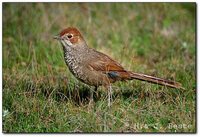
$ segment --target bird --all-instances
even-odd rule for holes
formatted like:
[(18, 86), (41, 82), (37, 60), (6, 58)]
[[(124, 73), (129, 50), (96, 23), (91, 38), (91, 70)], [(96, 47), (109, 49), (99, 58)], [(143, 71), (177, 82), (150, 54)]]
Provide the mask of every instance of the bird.
[[(169, 87), (173, 88), (182, 89), (182, 85), (178, 82), (152, 76), (127, 70), (119, 63), (107, 55), (92, 48), (88, 46), (83, 36), (80, 32), (76, 27), (69, 27), (64, 29), (57, 35), (53, 37), (56, 39), (61, 43), (63, 49), (64, 55), (64, 60), (70, 71), (77, 79), (86, 84), (90, 86), (94, 86), (96, 91), (99, 86), (103, 86), (107, 89), (108, 93), (108, 106), (111, 106), (112, 92), (112, 83), (119, 81), (121, 81), (134, 80), (134, 79), (160, 85)], [(91, 101), (93, 98), (93, 92), (91, 92)]]

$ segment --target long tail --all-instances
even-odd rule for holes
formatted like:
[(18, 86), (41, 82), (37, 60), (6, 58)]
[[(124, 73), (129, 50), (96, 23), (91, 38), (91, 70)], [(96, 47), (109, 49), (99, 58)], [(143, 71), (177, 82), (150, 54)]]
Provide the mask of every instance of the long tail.
[(129, 72), (131, 79), (137, 79), (142, 81), (146, 81), (152, 83), (166, 86), (174, 88), (183, 89), (184, 89), (181, 84), (182, 83), (180, 83), (173, 81), (168, 80), (160, 78), (159, 78), (152, 76), (147, 75), (139, 73)]

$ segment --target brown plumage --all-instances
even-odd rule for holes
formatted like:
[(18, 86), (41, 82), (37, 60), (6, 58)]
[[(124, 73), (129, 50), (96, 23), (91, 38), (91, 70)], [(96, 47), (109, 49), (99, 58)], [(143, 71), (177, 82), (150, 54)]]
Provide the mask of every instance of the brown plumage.
[(152, 83), (166, 86), (174, 88), (182, 88), (181, 84), (177, 82), (163, 79), (152, 76), (147, 75), (133, 72), (125, 70), (119, 63), (112, 59), (108, 56), (91, 48), (88, 47), (83, 37), (79, 31), (76, 28), (70, 27), (60, 32), (59, 36), (54, 37), (59, 40), (62, 44), (64, 53), (65, 61), (69, 69), (76, 78), (85, 83), (91, 86), (93, 86), (97, 87), (102, 85), (106, 87), (109, 87), (111, 83), (113, 83), (117, 81), (122, 81), (135, 79), (145, 81)]

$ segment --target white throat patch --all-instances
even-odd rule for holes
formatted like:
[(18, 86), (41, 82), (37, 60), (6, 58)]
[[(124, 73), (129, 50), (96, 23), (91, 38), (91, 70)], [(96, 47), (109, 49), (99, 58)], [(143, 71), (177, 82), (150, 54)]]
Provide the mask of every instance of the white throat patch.
[(67, 42), (67, 45), (72, 46), (73, 45), (70, 41), (66, 40), (64, 40), (66, 44)]
[(67, 46), (73, 46), (73, 45), (70, 41), (63, 39), (65, 40), (61, 40), (62, 44), (65, 45), (67, 44)]

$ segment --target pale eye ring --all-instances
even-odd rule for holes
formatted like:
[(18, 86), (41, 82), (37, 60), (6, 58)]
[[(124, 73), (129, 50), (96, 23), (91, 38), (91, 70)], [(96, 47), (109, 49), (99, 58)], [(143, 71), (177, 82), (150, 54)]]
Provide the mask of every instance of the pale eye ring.
[(66, 38), (70, 38), (68, 39), (72, 38), (72, 34), (70, 34), (66, 36), (68, 37)]

